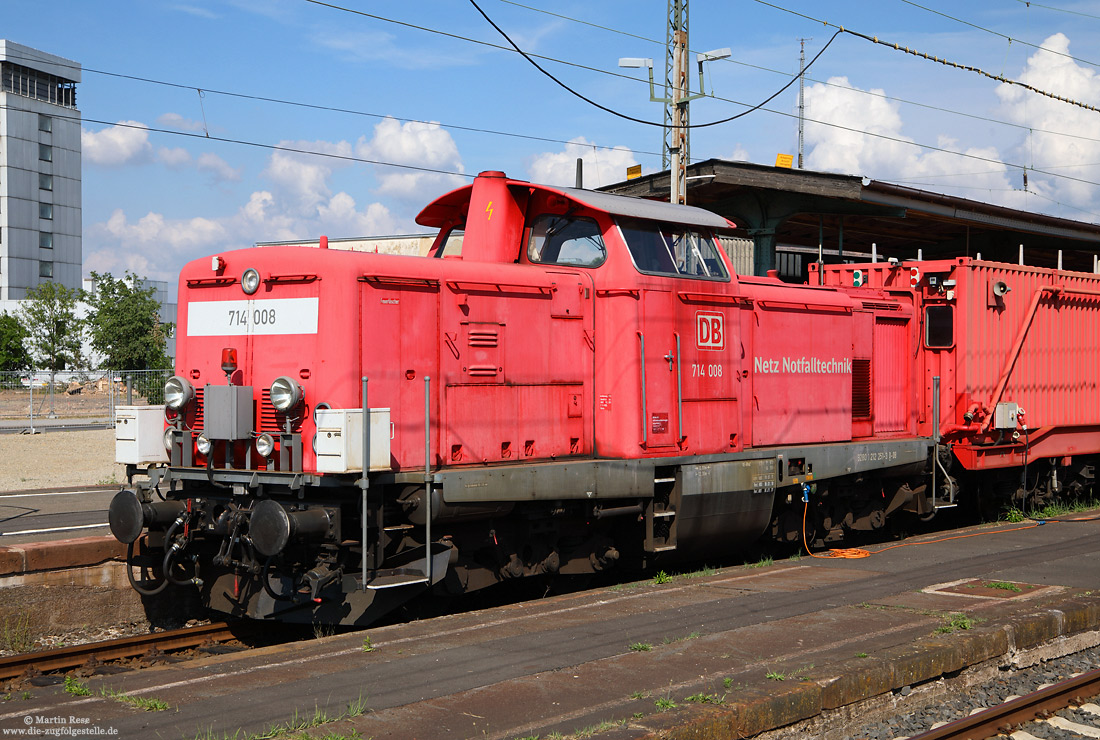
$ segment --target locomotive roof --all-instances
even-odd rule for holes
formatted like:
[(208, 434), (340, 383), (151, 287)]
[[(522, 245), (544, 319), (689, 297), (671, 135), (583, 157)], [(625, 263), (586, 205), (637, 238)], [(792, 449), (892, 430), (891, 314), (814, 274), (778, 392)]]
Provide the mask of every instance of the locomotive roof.
[(718, 229), (727, 229), (734, 227), (726, 218), (701, 208), (633, 197), (616, 195), (602, 192), (569, 188), (553, 188), (578, 201), (598, 210), (603, 210), (615, 215), (671, 222)]
[[(541, 185), (508, 179), (508, 186), (559, 193), (575, 201), (594, 209), (606, 212), (612, 215), (647, 219), (715, 229), (729, 229), (736, 227), (725, 218), (705, 209), (683, 205), (676, 205), (665, 202), (588, 190)], [(473, 185), (471, 184), (445, 194), (426, 206), (416, 218), (418, 224), (431, 227), (439, 227), (464, 220), (465, 212), (468, 208)]]

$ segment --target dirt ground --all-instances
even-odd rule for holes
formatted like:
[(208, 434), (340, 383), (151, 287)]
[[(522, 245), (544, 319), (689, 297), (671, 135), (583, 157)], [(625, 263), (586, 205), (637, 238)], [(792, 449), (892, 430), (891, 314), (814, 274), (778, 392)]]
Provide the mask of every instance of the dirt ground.
[[(55, 389), (52, 401), (53, 412), (60, 418), (109, 418), (111, 390), (106, 380), (94, 383), (74, 384), (68, 389)], [(0, 390), (0, 419), (7, 420), (28, 419), (32, 403), (30, 389)], [(44, 388), (38, 387), (33, 389), (33, 405), (35, 418), (40, 418), (49, 413), (51, 406), (50, 392)], [(115, 402), (120, 404), (125, 403), (125, 392), (121, 385), (116, 383)], [(146, 403), (143, 399), (135, 398), (133, 403), (140, 405)]]
[(86, 431), (50, 432), (32, 435), (18, 434), (0, 434), (0, 492), (17, 490), (72, 486), (105, 485), (125, 481), (125, 467), (114, 462), (115, 454), (114, 429)]

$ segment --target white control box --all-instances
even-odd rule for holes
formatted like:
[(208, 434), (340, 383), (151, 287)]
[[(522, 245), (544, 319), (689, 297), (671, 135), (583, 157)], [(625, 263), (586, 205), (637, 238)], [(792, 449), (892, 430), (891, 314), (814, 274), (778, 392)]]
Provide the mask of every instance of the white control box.
[(168, 453), (164, 446), (165, 414), (165, 406), (116, 406), (115, 427), (116, 451), (116, 462), (122, 464), (146, 465), (153, 463), (168, 463)]
[[(346, 473), (362, 471), (363, 432), (362, 409), (318, 409), (315, 413), (317, 430), (314, 442), (318, 473)], [(370, 413), (370, 471), (385, 471), (391, 469), (390, 445), (392, 434), (389, 408), (371, 408)]]
[(1015, 430), (1018, 424), (1019, 406), (1017, 403), (1007, 402), (1002, 402), (995, 405), (993, 428), (999, 430)]

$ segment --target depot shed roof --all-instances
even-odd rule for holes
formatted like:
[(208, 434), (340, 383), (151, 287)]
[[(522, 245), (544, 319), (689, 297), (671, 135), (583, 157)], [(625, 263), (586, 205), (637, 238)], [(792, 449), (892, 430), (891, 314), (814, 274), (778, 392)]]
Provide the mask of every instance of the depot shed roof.
[[(755, 241), (755, 273), (761, 274), (775, 266), (775, 250), (791, 249), (816, 252), (820, 239), (825, 249), (827, 263), (870, 254), (873, 245), (880, 257), (915, 258), (919, 253), (926, 259), (982, 254), (982, 258), (1016, 263), (1023, 244), (1026, 264), (1055, 267), (1061, 249), (1064, 269), (1092, 272), (1100, 246), (1100, 226), (854, 176), (712, 159), (688, 166), (687, 203), (712, 211), (736, 223), (737, 233)], [(666, 171), (600, 188), (605, 192), (668, 200), (670, 174)]]

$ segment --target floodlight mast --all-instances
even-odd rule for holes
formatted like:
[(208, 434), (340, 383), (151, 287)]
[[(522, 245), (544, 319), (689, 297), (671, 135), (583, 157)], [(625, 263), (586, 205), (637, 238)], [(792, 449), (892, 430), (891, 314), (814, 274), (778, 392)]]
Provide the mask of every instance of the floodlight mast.
[(699, 68), (699, 93), (691, 93), (689, 84), (687, 6), (687, 0), (669, 0), (668, 31), (668, 41), (666, 59), (665, 95), (659, 99), (655, 94), (653, 78), (653, 60), (646, 58), (620, 58), (619, 67), (630, 68), (648, 67), (649, 71), (651, 101), (665, 103), (664, 145), (662, 151), (662, 166), (670, 169), (670, 203), (686, 204), (686, 167), (689, 160), (689, 114), (688, 105), (691, 100), (703, 97), (703, 63), (729, 57), (732, 53), (729, 48), (718, 49), (696, 55)]

